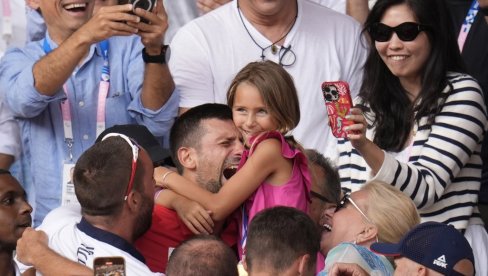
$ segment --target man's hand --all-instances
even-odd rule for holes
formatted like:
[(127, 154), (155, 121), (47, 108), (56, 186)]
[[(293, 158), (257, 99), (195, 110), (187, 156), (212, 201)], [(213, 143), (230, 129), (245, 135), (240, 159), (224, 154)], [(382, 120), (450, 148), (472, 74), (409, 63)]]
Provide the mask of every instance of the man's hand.
[(232, 0), (197, 0), (197, 6), (200, 12), (200, 13), (204, 14), (213, 10), (231, 1)]
[(37, 231), (30, 227), (25, 229), (21, 238), (17, 242), (16, 252), (18, 260), (26, 265), (31, 265), (36, 266), (36, 262), (39, 261), (38, 257), (44, 255), (45, 250), (50, 250), (48, 246), (48, 238), (46, 234), (42, 231)]
[(139, 16), (149, 21), (149, 23), (139, 22), (127, 22), (128, 25), (138, 29), (138, 34), (141, 38), (141, 41), (145, 47), (147, 55), (159, 55), (161, 52), (161, 47), (163, 43), (165, 33), (168, 27), (168, 20), (166, 12), (164, 8), (162, 0), (157, 0), (156, 7), (150, 12), (140, 8), (136, 8), (134, 11), (135, 15)]
[(140, 20), (139, 16), (130, 13), (132, 10), (132, 4), (121, 5), (105, 6), (100, 8), (97, 13), (93, 14), (92, 18), (75, 32), (81, 39), (81, 40), (89, 45), (99, 42), (113, 36), (127, 36), (138, 33), (137, 24)]

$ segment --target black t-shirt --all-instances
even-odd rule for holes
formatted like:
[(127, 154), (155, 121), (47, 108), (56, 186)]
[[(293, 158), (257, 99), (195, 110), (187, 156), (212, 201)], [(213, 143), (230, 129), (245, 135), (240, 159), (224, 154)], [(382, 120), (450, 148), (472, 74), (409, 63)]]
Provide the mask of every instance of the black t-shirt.
[[(485, 19), (483, 14), (479, 11), (469, 32), (463, 49), (462, 54), (468, 73), (478, 80), (482, 89), (484, 94), (485, 103), (488, 107), (488, 24)], [(451, 13), (452, 22), (456, 37), (458, 36), (462, 25), (466, 17), (468, 11), (472, 3), (472, 0), (445, 0)], [(483, 142), (482, 158), (483, 162), (483, 168), (482, 187), (479, 199), (481, 202), (488, 203), (488, 133), (487, 133)]]

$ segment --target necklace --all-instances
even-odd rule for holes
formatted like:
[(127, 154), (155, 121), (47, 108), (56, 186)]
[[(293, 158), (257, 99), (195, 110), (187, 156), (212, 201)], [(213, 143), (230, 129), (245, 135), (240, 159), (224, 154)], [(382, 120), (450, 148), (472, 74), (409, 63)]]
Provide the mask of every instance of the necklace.
[(298, 13), (298, 4), (297, 7), (297, 13), (294, 18), (286, 32), (282, 37), (275, 41), (270, 45), (266, 47), (263, 47), (259, 45), (251, 34), (246, 25), (243, 19), (242, 13), (239, 4), (238, 0), (237, 3), (238, 13), (241, 21), (247, 33), (256, 46), (260, 48), (262, 52), (261, 53), (261, 60), (264, 61), (265, 57), (264, 52), (269, 48), (271, 48), (271, 52), (275, 55), (278, 51), (278, 47), (275, 44), (283, 40), (289, 33), (293, 28), (296, 22), (297, 17)]

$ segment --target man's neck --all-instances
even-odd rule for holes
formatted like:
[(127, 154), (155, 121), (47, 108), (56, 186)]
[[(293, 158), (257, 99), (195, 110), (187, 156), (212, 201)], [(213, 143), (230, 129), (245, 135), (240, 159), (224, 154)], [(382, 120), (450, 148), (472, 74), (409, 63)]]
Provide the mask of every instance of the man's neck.
[[(111, 233), (118, 236), (122, 238), (131, 244), (134, 242), (133, 238), (133, 234), (132, 227), (129, 227), (128, 221), (122, 219), (114, 218), (110, 218), (106, 216), (97, 216), (83, 215), (84, 219), (94, 227), (98, 228)], [(125, 217), (121, 215), (120, 218)]]
[(298, 12), (298, 2), (287, 0), (291, 3), (286, 3), (281, 9), (273, 11), (269, 11), (269, 13), (265, 13), (265, 11), (261, 11), (248, 0), (239, 0), (238, 5), (243, 15), (257, 30), (271, 41), (276, 41), (291, 28)]
[(12, 256), (12, 251), (6, 252), (8, 251), (0, 251), (0, 275), (11, 276), (15, 275), (14, 264), (14, 262)]

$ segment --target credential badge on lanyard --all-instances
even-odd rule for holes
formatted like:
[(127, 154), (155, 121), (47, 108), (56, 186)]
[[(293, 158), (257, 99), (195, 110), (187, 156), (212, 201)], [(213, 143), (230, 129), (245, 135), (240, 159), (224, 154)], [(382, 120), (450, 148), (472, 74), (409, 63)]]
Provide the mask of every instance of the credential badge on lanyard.
[[(79, 204), (74, 191), (73, 178), (74, 161), (73, 158), (73, 147), (74, 141), (72, 125), (72, 120), (69, 99), (68, 95), (69, 93), (67, 82), (64, 82), (63, 89), (67, 99), (61, 102), (61, 108), (63, 120), (64, 139), (68, 150), (68, 160), (63, 164), (62, 189), (62, 205), (68, 205)], [(109, 53), (109, 44), (106, 39), (98, 44), (99, 47), (102, 53), (103, 61), (99, 86), (97, 111), (96, 118), (96, 134), (98, 137), (105, 128), (105, 111), (106, 99), (109, 91), (110, 83), (110, 72), (108, 55)], [(46, 54), (50, 53), (52, 49), (45, 37), (43, 44), (43, 47)]]

